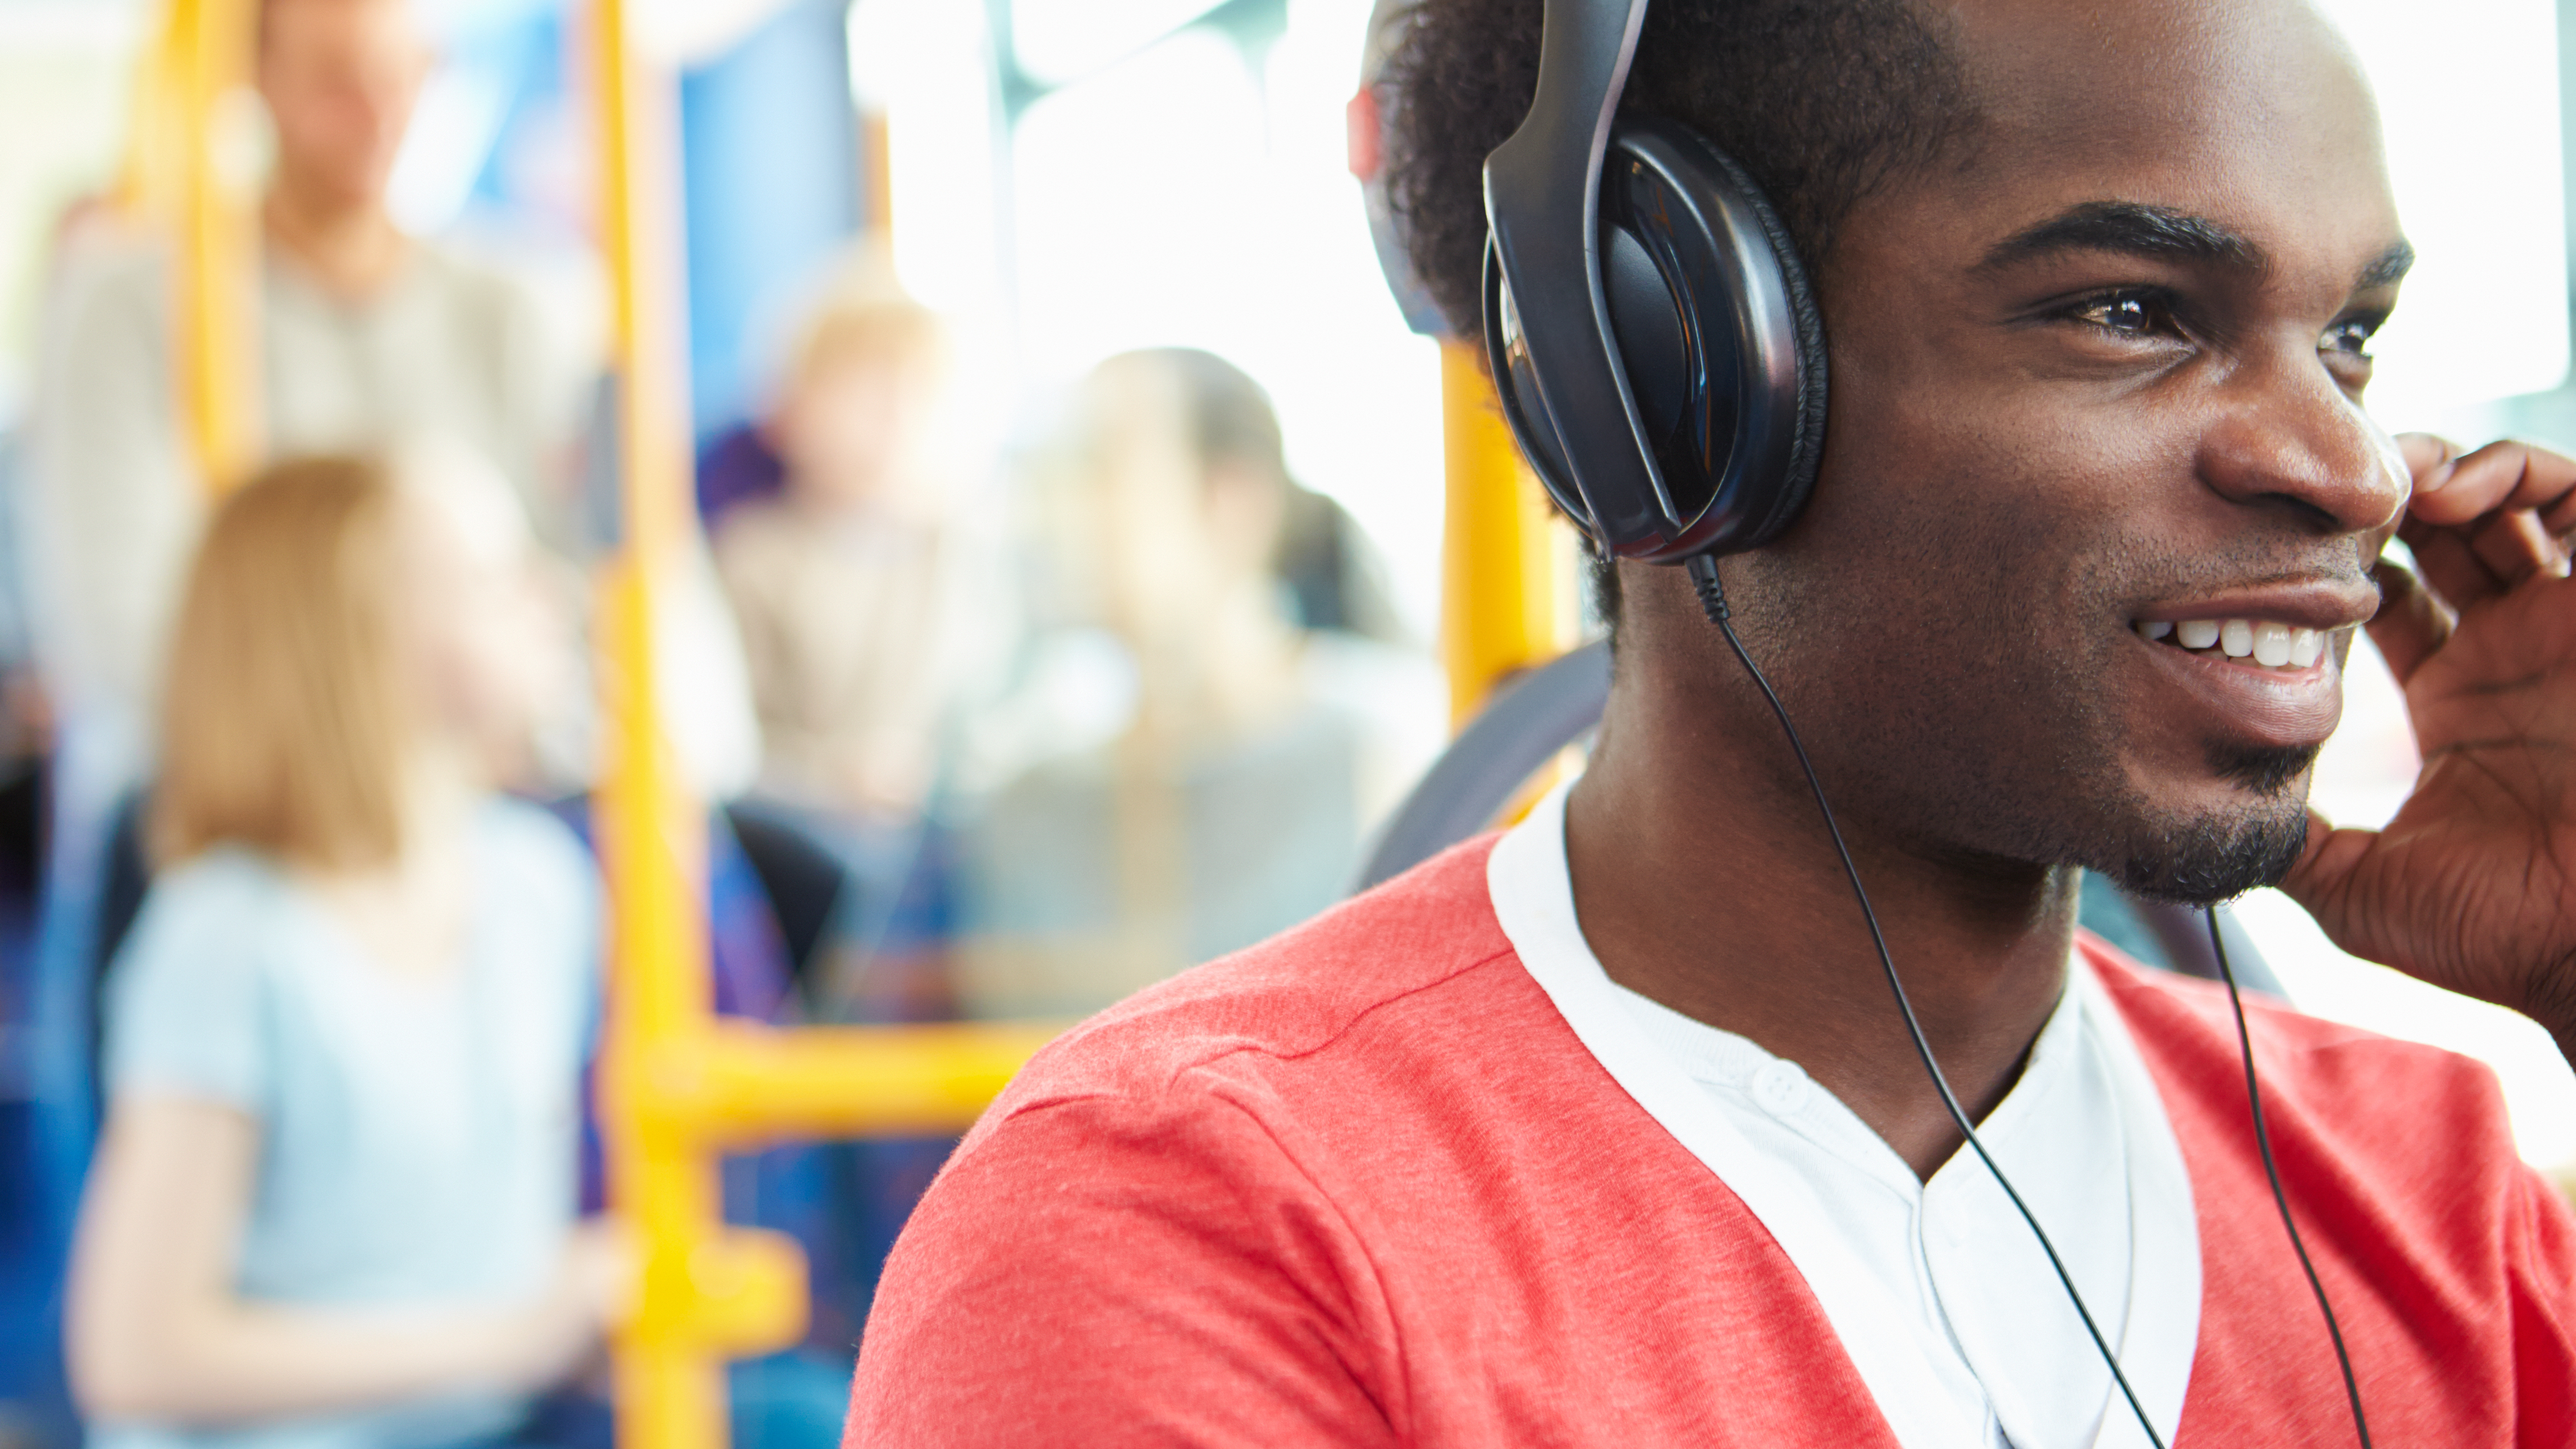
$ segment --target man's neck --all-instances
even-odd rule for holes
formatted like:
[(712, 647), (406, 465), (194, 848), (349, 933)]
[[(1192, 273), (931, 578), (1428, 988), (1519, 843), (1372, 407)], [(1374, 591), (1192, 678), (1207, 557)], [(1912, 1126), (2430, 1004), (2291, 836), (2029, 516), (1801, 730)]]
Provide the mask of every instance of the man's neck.
[[(1799, 1065), (1847, 1104), (1925, 1178), (1962, 1145), (1905, 1029), (1855, 898), (1775, 722), (1733, 698), (1705, 700), (1623, 669), (1592, 765), (1567, 804), (1567, 853), (1584, 937), (1612, 979), (1691, 1017), (1746, 1037)], [(1964, 1109), (1979, 1119), (2005, 1095), (2064, 988), (2078, 880), (2074, 871), (1975, 869), (1881, 841), (1856, 812), (1838, 815), (1916, 1014)]]
[(266, 194), (261, 214), (268, 242), (331, 295), (350, 303), (369, 301), (393, 281), (409, 258), (411, 245), (380, 204), (347, 201), (314, 186), (298, 185), (290, 176), (281, 176)]

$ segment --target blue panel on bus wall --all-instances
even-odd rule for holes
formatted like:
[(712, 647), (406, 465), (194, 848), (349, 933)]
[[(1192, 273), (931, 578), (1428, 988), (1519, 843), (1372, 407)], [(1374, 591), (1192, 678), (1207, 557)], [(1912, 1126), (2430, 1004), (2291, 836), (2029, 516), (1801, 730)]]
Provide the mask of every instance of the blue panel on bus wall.
[(547, 146), (554, 138), (545, 133), (568, 124), (566, 111), (575, 101), (567, 88), (566, 17), (562, 6), (529, 4), (513, 12), (507, 24), (493, 23), (447, 44), (451, 63), (468, 57), (506, 79), (510, 100), (490, 154), (476, 177), (469, 207), (502, 216), (516, 216), (569, 199), (525, 195), (530, 180), (514, 162), (526, 148)]
[(727, 55), (684, 76), (681, 97), (693, 418), (701, 441), (751, 414), (768, 359), (761, 352), (777, 345), (777, 311), (847, 243), (861, 219), (860, 165), (844, 35), (846, 0), (793, 0)]

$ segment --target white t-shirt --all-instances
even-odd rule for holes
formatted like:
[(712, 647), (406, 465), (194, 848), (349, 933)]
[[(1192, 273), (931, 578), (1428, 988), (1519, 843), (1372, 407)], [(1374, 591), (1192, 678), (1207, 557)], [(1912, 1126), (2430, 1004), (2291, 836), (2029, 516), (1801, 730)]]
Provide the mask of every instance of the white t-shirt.
[[(1923, 1183), (1885, 1141), (1799, 1067), (1745, 1038), (1690, 1019), (1609, 980), (1579, 930), (1564, 849), (1562, 787), (1496, 846), (1487, 867), (1493, 907), (1523, 963), (1610, 1075), (1746, 1202), (1805, 1277), (1897, 1437), (1910, 1449), (2068, 1449), (2148, 1443), (2037, 1241), (1983, 1164), (1966, 1147)], [(2170, 1443), (2182, 1406), (2199, 1327), (2200, 1259), (2190, 1182), (2163, 1106), (2120, 1017), (2079, 963), (2015, 1086), (1979, 1127), (1980, 1136), (2050, 1236), (2160, 1434)]]

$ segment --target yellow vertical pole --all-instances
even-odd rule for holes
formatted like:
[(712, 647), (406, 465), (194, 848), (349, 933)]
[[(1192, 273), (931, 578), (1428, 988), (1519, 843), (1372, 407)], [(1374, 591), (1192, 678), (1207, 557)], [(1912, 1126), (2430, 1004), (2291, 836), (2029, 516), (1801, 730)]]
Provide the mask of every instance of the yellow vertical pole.
[(1441, 343), (1447, 499), (1443, 547), (1442, 656), (1449, 680), (1453, 725), (1462, 723), (1481, 707), (1498, 681), (1555, 657), (1571, 643), (1570, 536), (1517, 451), (1481, 364), (1481, 343), (1449, 338)]
[(696, 1047), (710, 1029), (711, 987), (696, 875), (703, 862), (702, 816), (687, 798), (657, 716), (658, 582), (671, 576), (693, 520), (689, 515), (676, 290), (678, 278), (670, 77), (652, 72), (632, 52), (624, 0), (595, 0), (592, 32), (603, 245), (611, 279), (617, 397), (616, 447), (622, 470), (620, 547), (605, 576), (601, 611), (612, 755), (599, 798), (599, 838), (610, 884), (612, 973), (601, 1113), (613, 1201), (633, 1234), (641, 1271), (635, 1312), (614, 1334), (616, 1408), (621, 1449), (708, 1449), (723, 1442), (725, 1409), (720, 1361), (702, 1340), (696, 1302), (699, 1252), (721, 1229), (714, 1161), (700, 1148), (686, 1114), (660, 1109), (670, 1097), (687, 1094)]
[(261, 447), (257, 305), (256, 151), (249, 130), (249, 89), (255, 42), (253, 0), (168, 0), (160, 35), (143, 60), (132, 136), (118, 199), (129, 213), (163, 229), (172, 247), (173, 384), (189, 449), (202, 482), (218, 491), (239, 480), (256, 462)]
[(129, 129), (124, 156), (112, 195), (115, 206), (129, 218), (165, 221), (181, 212), (184, 137), (176, 118), (187, 60), (187, 32), (193, 24), (192, 0), (168, 0), (161, 8), (154, 36), (138, 58), (135, 84), (129, 102)]

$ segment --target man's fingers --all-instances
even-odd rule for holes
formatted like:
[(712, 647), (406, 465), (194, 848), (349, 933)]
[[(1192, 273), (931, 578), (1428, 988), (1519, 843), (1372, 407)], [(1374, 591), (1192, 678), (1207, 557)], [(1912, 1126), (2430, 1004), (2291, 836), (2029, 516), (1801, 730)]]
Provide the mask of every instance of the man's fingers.
[(2526, 511), (2511, 511), (2491, 516), (2468, 531), (2470, 546), (2503, 588), (2510, 589), (2535, 574), (2564, 578), (2567, 574), (2567, 555), (2536, 514)]
[(2401, 523), (2399, 533), (2422, 572), (2422, 581), (2457, 609), (2501, 594), (2506, 586), (2461, 530), (2430, 526), (2410, 518)]
[(2576, 532), (2576, 462), (2552, 451), (2509, 439), (2463, 454), (2447, 441), (2425, 434), (2409, 434), (2398, 441), (2413, 480), (2413, 492), (2398, 532), (2414, 553), (2426, 583), (2454, 608), (2463, 608), (2505, 592), (2536, 574), (2564, 578), (2569, 573), (2569, 550), (2562, 538)]
[(2529, 444), (2509, 440), (2497, 442), (2443, 462), (2431, 456), (2421, 444), (2400, 443), (2414, 468), (2419, 455), (2429, 458), (2428, 465), (2416, 469), (2409, 513), (2427, 523), (2456, 526), (2499, 509), (2542, 510), (2556, 527), (2558, 514), (2576, 506), (2576, 461)]
[(2311, 809), (2306, 843), (2301, 857), (2281, 882), (2280, 889), (2315, 917), (2330, 937), (2340, 941), (2342, 904), (2355, 871), (2379, 836), (2374, 830), (2338, 829), (2322, 815)]
[(2427, 474), (2438, 468), (2444, 468), (2463, 451), (2448, 440), (2432, 434), (2417, 432), (2397, 435), (2396, 441), (2415, 485), (2421, 488)]
[(2373, 570), (2382, 591), (2381, 607), (2367, 625), (2368, 633), (2400, 685), (2406, 684), (2417, 668), (2447, 640), (2456, 621), (2453, 612), (2410, 571), (2395, 562), (2382, 559)]

